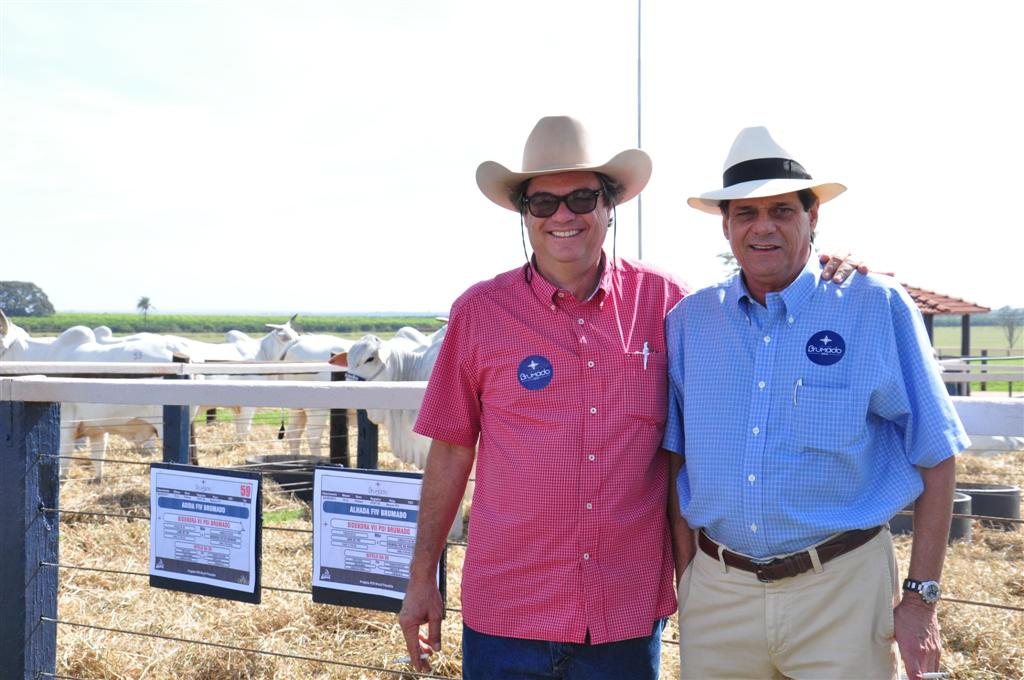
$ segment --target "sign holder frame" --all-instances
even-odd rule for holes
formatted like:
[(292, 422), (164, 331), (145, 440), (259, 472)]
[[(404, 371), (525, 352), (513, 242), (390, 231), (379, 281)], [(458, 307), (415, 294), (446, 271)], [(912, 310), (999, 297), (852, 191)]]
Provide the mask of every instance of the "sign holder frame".
[[(149, 576), (149, 586), (181, 592), (255, 604), (261, 604), (262, 580), (262, 564), (263, 496), (264, 487), (261, 473), (224, 468), (214, 468), (172, 463), (151, 463), (150, 475), (156, 469), (172, 470), (178, 473), (196, 473), (257, 481), (256, 492), (253, 503), (254, 520), (253, 531), (254, 538), (253, 593), (182, 579), (155, 575), (151, 572)], [(151, 532), (150, 547), (150, 556), (153, 549)], [(151, 517), (151, 522), (157, 521), (155, 517)]]
[[(311, 585), (313, 602), (394, 613), (399, 613), (405, 597), (400, 599), (374, 594), (341, 589), (316, 586), (316, 577)], [(389, 477), (423, 480), (423, 473), (415, 472), (354, 468), (341, 468), (337, 466), (316, 466), (314, 476), (318, 470), (335, 473), (339, 472)], [(447, 539), (445, 545), (441, 552), (437, 571), (438, 587), (443, 607), (447, 607), (446, 576)], [(315, 577), (317, 566), (315, 556), (315, 544), (311, 557), (311, 570)], [(318, 533), (319, 528), (314, 521), (314, 544), (320, 537)], [(314, 490), (314, 503), (319, 500)], [(446, 618), (446, 610), (442, 610), (442, 618)], [(314, 506), (314, 519), (317, 510)]]

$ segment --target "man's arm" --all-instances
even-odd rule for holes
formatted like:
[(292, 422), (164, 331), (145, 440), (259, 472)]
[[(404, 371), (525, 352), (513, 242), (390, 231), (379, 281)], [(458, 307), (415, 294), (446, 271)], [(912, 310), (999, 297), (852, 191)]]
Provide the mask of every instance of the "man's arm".
[[(463, 497), (475, 454), (475, 449), (435, 440), (431, 445), (423, 479), (416, 539), (410, 570), (409, 584), (398, 619), (404, 635), (413, 668), (420, 673), (430, 671), (429, 661), (420, 658), (421, 654), (429, 654), (440, 650), (440, 629), (443, 607), (436, 577), (439, 560), (447, 539), (448, 532)], [(420, 625), (428, 624), (428, 634), (425, 640), (420, 636)]]
[(669, 456), (670, 470), (669, 481), (668, 508), (670, 528), (672, 536), (673, 552), (676, 574), (676, 584), (681, 579), (683, 572), (695, 555), (695, 546), (692, 531), (685, 519), (681, 516), (676, 484), (679, 472), (684, 462), (683, 456), (662, 449), (661, 454)]
[[(913, 542), (908, 577), (920, 581), (940, 581), (947, 544), (947, 540), (951, 519), (955, 486), (955, 457), (950, 457), (933, 467), (921, 469), (925, 489), (916, 501), (913, 518)], [(921, 673), (938, 671), (941, 649), (941, 643), (935, 605), (925, 604), (917, 593), (903, 591), (902, 598), (894, 613), (896, 639), (910, 680), (919, 680)]]

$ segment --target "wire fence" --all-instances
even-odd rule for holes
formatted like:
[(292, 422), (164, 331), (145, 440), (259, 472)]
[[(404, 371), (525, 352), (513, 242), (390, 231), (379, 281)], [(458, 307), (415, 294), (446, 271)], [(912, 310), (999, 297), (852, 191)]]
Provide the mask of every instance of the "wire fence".
[[(450, 676), (414, 672), (406, 668), (391, 668), (308, 655), (289, 653), (139, 630), (64, 619), (57, 615), (40, 618), (42, 622), (56, 626), (64, 626), (219, 649), (240, 653), (279, 658), (402, 677), (433, 678), (449, 680)], [(149, 512), (107, 512), (102, 510), (86, 509), (41, 507), (40, 511), (49, 515), (90, 517), (130, 521), (150, 521)], [(40, 562), (40, 567), (69, 572), (75, 571), (94, 572), (136, 578), (151, 576), (146, 572), (57, 562)], [(1024, 607), (1012, 604), (944, 596), (943, 601), (954, 604), (981, 607), (1014, 612), (1024, 612)], [(953, 518), (995, 522), (1017, 525), (1024, 523), (1021, 519), (957, 513)], [(262, 585), (260, 590), (310, 597), (310, 589)], [(312, 491), (312, 482), (277, 483), (283, 491)], [(311, 535), (313, 531), (307, 528), (266, 526), (262, 529), (269, 532), (282, 532)], [(110, 464), (149, 467), (152, 461), (108, 458), (104, 461)], [(265, 463), (246, 463), (226, 466), (223, 469), (242, 470), (258, 470)], [(71, 461), (93, 460), (88, 456), (63, 455), (54, 453), (45, 455), (51, 458)], [(307, 463), (288, 466), (287, 471), (312, 473), (316, 466)], [(36, 677), (68, 678), (72, 680), (91, 680), (93, 679), (39, 672)], [(226, 439), (218, 442), (204, 442), (207, 446), (239, 444), (239, 439)], [(108, 476), (109, 479), (149, 476), (148, 470), (139, 473)], [(454, 547), (466, 547), (465, 541), (449, 541), (448, 545)], [(461, 616), (461, 608), (447, 607), (446, 612)], [(679, 645), (677, 640), (663, 638), (661, 642), (668, 645)], [(303, 436), (276, 441), (305, 440)], [(268, 478), (272, 474), (260, 470), (262, 478)], [(900, 511), (899, 515), (912, 515), (911, 511)]]
[(40, 621), (51, 624), (77, 627), (114, 633), (215, 648), (231, 651), (296, 660), (369, 671), (407, 677), (434, 678), (440, 680), (454, 680), (449, 676), (419, 673), (409, 670), (395, 669), (341, 661), (319, 657), (314, 657), (226, 644), (159, 634), (64, 620), (43, 616)]
[[(149, 521), (150, 515), (142, 513), (114, 513), (91, 510), (63, 509), (42, 507), (40, 511), (49, 514), (91, 516), (136, 521), (140, 520)], [(1008, 604), (949, 597), (945, 597), (944, 601), (955, 603), (1013, 611), (1024, 612), (1024, 607)], [(1005, 523), (1017, 525), (1024, 524), (1024, 519), (969, 514), (953, 513), (952, 518)], [(145, 573), (50, 563), (43, 563), (43, 566), (94, 571), (133, 576), (149, 576)], [(263, 526), (264, 531), (275, 531), (308, 534), (313, 534), (312, 529), (285, 527)], [(309, 591), (262, 586), (266, 590), (279, 590), (285, 592), (293, 592), (308, 595)], [(468, 544), (463, 541), (448, 541), (447, 545), (453, 547), (464, 547)], [(897, 515), (912, 515), (912, 511), (900, 511)], [(130, 461), (128, 464), (149, 465), (140, 461)], [(446, 611), (461, 613), (461, 609), (450, 608)], [(237, 465), (227, 469), (238, 469)], [(310, 472), (313, 467), (307, 467)], [(669, 639), (664, 642), (674, 642)]]

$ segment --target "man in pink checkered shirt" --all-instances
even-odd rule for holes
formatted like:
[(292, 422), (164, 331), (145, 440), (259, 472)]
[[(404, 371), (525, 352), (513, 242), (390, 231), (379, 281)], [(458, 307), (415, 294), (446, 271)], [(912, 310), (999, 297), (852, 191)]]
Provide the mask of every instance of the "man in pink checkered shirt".
[[(682, 283), (641, 263), (607, 257), (602, 248), (616, 205), (636, 197), (650, 178), (651, 160), (642, 150), (625, 150), (603, 164), (591, 161), (582, 124), (568, 117), (547, 117), (538, 122), (526, 143), (522, 173), (490, 161), (477, 170), (477, 183), (488, 199), (522, 216), (534, 254), (529, 264), (471, 287), (453, 304), (446, 338), (434, 368), (415, 430), (433, 440), (424, 480), (419, 531), (409, 585), (400, 620), (417, 671), (430, 668), (420, 654), (439, 649), (442, 607), (434, 576), (442, 548), (474, 461), (477, 467), (470, 536), (462, 575), (464, 678), (518, 677), (657, 678), (663, 620), (675, 610), (672, 545), (668, 526), (669, 456), (659, 452), (667, 405), (664, 316), (687, 291)], [(418, 638), (421, 623), (428, 623), (427, 645)]]

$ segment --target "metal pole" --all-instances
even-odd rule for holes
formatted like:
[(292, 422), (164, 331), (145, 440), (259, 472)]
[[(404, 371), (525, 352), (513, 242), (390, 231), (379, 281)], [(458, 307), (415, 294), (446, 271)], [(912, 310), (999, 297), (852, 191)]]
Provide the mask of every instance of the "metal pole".
[[(637, 148), (642, 148), (642, 140), (641, 77), (642, 73), (641, 64), (641, 41), (642, 15), (641, 11), (642, 0), (637, 0)], [(638, 259), (642, 259), (642, 196), (638, 194), (637, 201), (638, 256)]]
[[(329, 419), (329, 459), (332, 465), (340, 465), (346, 467), (350, 467), (348, 428), (348, 409), (331, 408)], [(346, 372), (331, 372), (331, 382), (346, 380)]]

